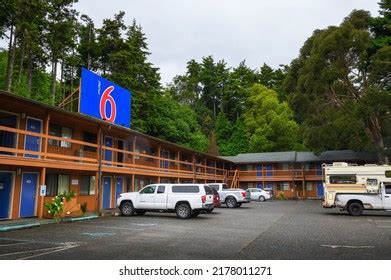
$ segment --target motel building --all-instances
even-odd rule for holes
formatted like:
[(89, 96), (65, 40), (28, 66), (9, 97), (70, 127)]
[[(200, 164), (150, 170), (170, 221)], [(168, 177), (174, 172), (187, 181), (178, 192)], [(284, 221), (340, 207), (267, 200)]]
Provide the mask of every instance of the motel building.
[[(226, 182), (229, 186), (245, 188), (256, 187), (269, 188), (276, 195), (283, 191), (288, 198), (323, 198), (322, 179), (322, 163), (341, 161), (356, 163), (372, 163), (376, 161), (373, 156), (349, 151), (329, 151), (318, 156), (308, 152), (290, 152), (241, 154), (231, 157), (216, 157), (149, 136), (130, 129), (79, 113), (70, 112), (8, 93), (0, 91), (0, 219), (14, 219), (30, 217), (44, 217), (48, 216), (42, 204), (52, 201), (53, 197), (64, 191), (73, 191), (77, 194), (75, 198), (78, 204), (87, 203), (88, 211), (97, 213), (105, 209), (115, 208), (115, 201), (121, 192), (136, 191), (150, 183), (193, 183)], [(40, 196), (40, 188), (46, 185), (46, 196)]]

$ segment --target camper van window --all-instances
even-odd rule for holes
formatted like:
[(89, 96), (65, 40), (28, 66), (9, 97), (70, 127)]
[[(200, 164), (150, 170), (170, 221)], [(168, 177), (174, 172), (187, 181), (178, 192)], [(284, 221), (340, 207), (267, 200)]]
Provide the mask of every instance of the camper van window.
[(357, 180), (355, 175), (333, 175), (331, 176), (330, 177), (330, 184), (354, 184), (358, 181)]
[(391, 170), (387, 170), (386, 172), (385, 170), (385, 177), (390, 178), (391, 178)]

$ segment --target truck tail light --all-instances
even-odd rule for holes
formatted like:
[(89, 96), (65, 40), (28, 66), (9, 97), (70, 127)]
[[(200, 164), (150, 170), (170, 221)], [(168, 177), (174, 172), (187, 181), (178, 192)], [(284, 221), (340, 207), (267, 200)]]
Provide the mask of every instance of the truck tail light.
[(242, 197), (245, 198), (246, 196), (246, 192), (241, 192)]
[(205, 203), (206, 201), (206, 195), (202, 195), (201, 198), (202, 203)]

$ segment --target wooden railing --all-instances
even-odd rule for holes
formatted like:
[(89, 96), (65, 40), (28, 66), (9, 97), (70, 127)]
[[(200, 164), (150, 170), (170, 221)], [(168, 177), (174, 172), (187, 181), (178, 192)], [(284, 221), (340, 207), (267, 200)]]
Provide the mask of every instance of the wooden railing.
[(239, 171), (240, 181), (280, 181), (303, 180), (307, 179), (314, 180), (321, 180), (323, 176), (319, 170), (313, 169), (306, 170), (302, 169), (290, 169), (286, 170), (276, 169), (271, 170), (259, 170)]
[[(201, 179), (223, 181), (227, 170), (220, 168), (203, 164), (198, 164), (184, 160), (167, 158), (149, 154), (115, 148), (70, 138), (64, 138), (55, 136), (2, 126), (0, 126), (0, 131), (15, 133), (16, 144), (14, 148), (0, 146), (0, 158), (16, 161), (21, 160), (20, 164), (28, 164), (23, 161), (45, 161), (46, 166), (51, 163), (54, 165), (58, 162), (67, 164), (71, 167), (77, 165), (80, 170), (88, 166), (94, 166), (98, 171), (98, 166), (101, 165), (103, 171), (119, 172), (133, 174), (137, 174), (141, 173), (145, 175), (153, 176), (186, 178), (191, 179)], [(34, 137), (37, 143), (38, 151), (25, 149), (25, 140), (26, 136)], [(49, 145), (49, 140), (61, 141), (70, 143), (70, 147), (61, 147)], [(111, 159), (106, 156), (108, 151), (111, 155)], [(120, 153), (123, 156), (119, 157)], [(162, 162), (167, 164), (161, 164)]]

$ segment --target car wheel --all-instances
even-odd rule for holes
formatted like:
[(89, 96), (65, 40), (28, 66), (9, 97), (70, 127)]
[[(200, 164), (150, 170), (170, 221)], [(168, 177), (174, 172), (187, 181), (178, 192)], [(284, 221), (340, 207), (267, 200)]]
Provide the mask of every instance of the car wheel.
[(191, 214), (191, 217), (197, 217), (199, 215), (201, 211), (199, 210), (193, 210)]
[(132, 216), (134, 213), (134, 208), (132, 202), (128, 202), (130, 201), (126, 202), (125, 202), (121, 204), (120, 209), (122, 215), (125, 216)]
[(140, 216), (144, 215), (147, 211), (145, 210), (135, 210), (135, 213)]
[(182, 203), (176, 206), (176, 213), (177, 217), (184, 219), (190, 218), (191, 214), (191, 209), (189, 205), (184, 203)]
[(209, 209), (205, 210), (208, 214), (209, 213), (213, 212), (214, 208)]
[(353, 216), (358, 216), (362, 215), (363, 209), (363, 208), (362, 204), (357, 202), (352, 202), (354, 203), (350, 203), (347, 210), (348, 210), (348, 213)]
[(228, 208), (236, 208), (237, 206), (237, 202), (235, 198), (234, 197), (230, 197), (226, 199), (226, 204)]
[(264, 196), (260, 196), (259, 199), (259, 201), (264, 202), (266, 200)]

